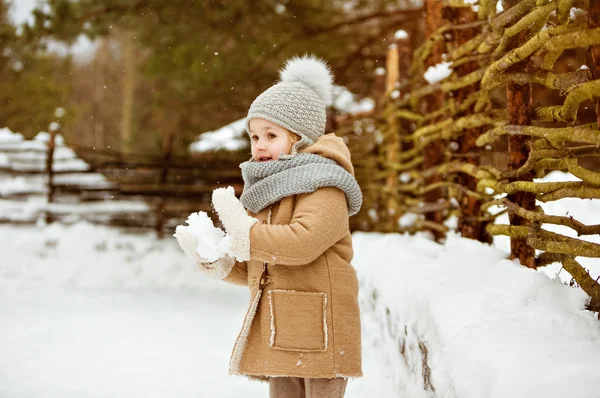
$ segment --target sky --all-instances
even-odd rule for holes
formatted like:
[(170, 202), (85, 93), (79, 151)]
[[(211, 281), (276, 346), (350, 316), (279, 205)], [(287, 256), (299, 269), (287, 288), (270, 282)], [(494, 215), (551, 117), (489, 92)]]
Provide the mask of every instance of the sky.
[(16, 24), (20, 24), (26, 22), (33, 22), (33, 18), (31, 13), (34, 8), (38, 2), (38, 0), (12, 0), (9, 14), (12, 20)]
[[(78, 63), (85, 63), (91, 59), (97, 46), (97, 42), (92, 42), (86, 36), (81, 35), (70, 47), (62, 43), (54, 41), (49, 42), (48, 47), (49, 51), (64, 56), (70, 53)], [(33, 23), (32, 11), (37, 6), (43, 4), (43, 0), (12, 0), (9, 14), (13, 23), (17, 25), (25, 23)]]

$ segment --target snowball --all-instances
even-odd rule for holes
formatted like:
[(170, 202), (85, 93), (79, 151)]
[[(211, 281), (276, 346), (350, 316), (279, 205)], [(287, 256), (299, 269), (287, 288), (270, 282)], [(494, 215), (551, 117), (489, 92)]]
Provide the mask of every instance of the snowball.
[(199, 256), (211, 262), (215, 261), (224, 256), (230, 251), (231, 244), (231, 240), (229, 236), (225, 234), (223, 230), (214, 226), (212, 221), (208, 216), (206, 212), (202, 211), (190, 214), (186, 220), (187, 226), (180, 225), (175, 230), (186, 229), (196, 237), (198, 243), (196, 249)]

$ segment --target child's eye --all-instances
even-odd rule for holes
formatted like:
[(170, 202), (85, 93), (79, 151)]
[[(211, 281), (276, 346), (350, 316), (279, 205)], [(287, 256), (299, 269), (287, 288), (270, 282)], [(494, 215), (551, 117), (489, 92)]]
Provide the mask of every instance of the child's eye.
[(268, 137), (271, 138), (271, 139), (276, 137), (276, 135), (274, 134), (269, 134)]
[(258, 140), (258, 137), (255, 135), (251, 137), (251, 140), (255, 141)]

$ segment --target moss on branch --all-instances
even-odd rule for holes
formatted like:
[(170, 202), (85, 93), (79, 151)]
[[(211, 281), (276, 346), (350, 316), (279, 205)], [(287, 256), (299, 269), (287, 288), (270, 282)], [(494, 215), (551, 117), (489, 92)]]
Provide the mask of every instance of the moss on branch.
[(506, 135), (523, 135), (537, 137), (546, 139), (554, 148), (562, 149), (567, 141), (597, 145), (600, 145), (600, 130), (593, 128), (593, 124), (572, 127), (558, 128), (547, 128), (535, 126), (529, 126), (509, 125), (499, 126), (492, 129), (481, 135), (476, 141), (476, 145), (481, 147), (491, 143), (501, 136)]
[(571, 217), (548, 215), (542, 212), (538, 212), (525, 209), (505, 198), (501, 201), (508, 209), (510, 211), (522, 217), (531, 221), (535, 221), (541, 223), (546, 223), (566, 226), (576, 231), (578, 236), (585, 235), (591, 235), (600, 234), (600, 225), (586, 225), (578, 221)]
[(580, 85), (570, 91), (567, 96), (562, 106), (541, 107), (536, 109), (535, 111), (537, 119), (543, 121), (549, 121), (553, 120), (572, 124), (576, 122), (578, 110), (581, 103), (587, 100), (591, 100), (595, 97), (600, 97), (600, 80), (595, 80)]

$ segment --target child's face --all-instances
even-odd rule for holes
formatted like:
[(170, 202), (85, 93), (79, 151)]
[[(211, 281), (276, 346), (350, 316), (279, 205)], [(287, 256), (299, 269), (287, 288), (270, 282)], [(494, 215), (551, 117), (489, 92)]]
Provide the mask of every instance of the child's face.
[(261, 161), (278, 160), (281, 153), (285, 154), (289, 154), (294, 141), (292, 138), (292, 133), (288, 130), (264, 119), (257, 118), (250, 120), (249, 127), (249, 131), (250, 135), (252, 156), (255, 161)]

